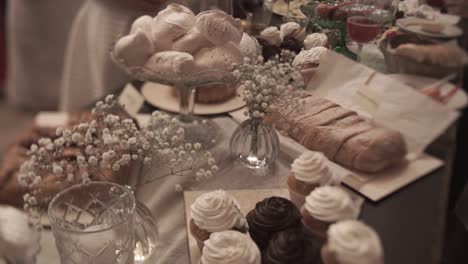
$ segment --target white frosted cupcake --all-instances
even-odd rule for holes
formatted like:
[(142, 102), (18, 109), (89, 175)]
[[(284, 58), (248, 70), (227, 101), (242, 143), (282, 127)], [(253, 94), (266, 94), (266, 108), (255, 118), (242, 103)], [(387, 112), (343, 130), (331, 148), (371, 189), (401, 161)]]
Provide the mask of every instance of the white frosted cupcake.
[(207, 241), (205, 241), (205, 246), (203, 249), (201, 260), (201, 264), (261, 264), (261, 256), (260, 251), (257, 246), (248, 235), (233, 231), (224, 231), (222, 232), (212, 233)]
[(299, 208), (301, 208), (305, 201), (305, 196), (306, 196), (317, 187), (327, 185), (336, 184), (337, 182), (328, 166), (328, 159), (320, 152), (307, 151), (303, 153), (296, 159), (294, 161), (291, 166), (291, 172), (287, 179), (291, 201)]
[(307, 35), (304, 41), (304, 48), (307, 50), (316, 47), (326, 47), (328, 42), (328, 36), (322, 33), (313, 33), (308, 35)]
[(301, 210), (302, 220), (304, 227), (310, 232), (323, 238), (325, 238), (329, 225), (339, 221), (351, 219), (355, 219), (358, 217), (360, 209), (358, 205), (354, 202), (348, 193), (340, 187), (334, 186), (323, 186), (315, 189), (306, 197), (304, 205)]
[(239, 202), (222, 190), (218, 190), (211, 192), (205, 193), (198, 197), (192, 205), (191, 210), (190, 231), (192, 235), (197, 241), (200, 249), (203, 247), (203, 242), (210, 237), (211, 233), (229, 230), (235, 230), (244, 233), (248, 231), (247, 221), (240, 211)]
[(356, 220), (347, 220), (331, 225), (327, 233), (328, 241), (323, 247), (321, 253), (324, 264), (383, 264), (383, 251), (381, 242), (377, 233), (370, 227), (363, 223)]

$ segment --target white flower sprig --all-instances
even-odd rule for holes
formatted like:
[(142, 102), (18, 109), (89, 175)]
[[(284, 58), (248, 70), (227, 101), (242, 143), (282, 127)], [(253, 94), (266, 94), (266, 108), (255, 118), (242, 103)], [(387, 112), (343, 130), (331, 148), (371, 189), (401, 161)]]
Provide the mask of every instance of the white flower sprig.
[[(52, 181), (60, 186), (67, 186), (80, 183), (85, 183), (95, 180), (113, 180), (114, 174), (129, 166), (133, 162), (143, 163), (143, 169), (149, 171), (157, 166), (159, 174), (144, 179), (140, 184), (172, 176), (191, 176), (197, 181), (209, 178), (218, 170), (215, 160), (210, 152), (203, 151), (200, 143), (186, 141), (183, 128), (179, 127), (177, 120), (163, 113), (157, 111), (152, 114), (149, 124), (143, 128), (139, 128), (134, 120), (115, 113), (116, 109), (122, 109), (113, 96), (108, 96), (104, 101), (98, 102), (92, 112), (91, 121), (78, 124), (70, 129), (64, 128), (57, 128), (56, 133), (57, 139), (43, 138), (31, 146), (28, 154), (30, 158), (20, 167), (19, 182), (31, 191), (24, 196), (25, 208), (32, 209), (51, 198), (46, 196), (46, 191), (50, 186)], [(178, 185), (176, 189), (180, 189), (182, 185)]]
[(265, 62), (261, 56), (256, 61), (249, 58), (244, 58), (244, 62), (237, 66), (233, 73), (240, 81), (240, 86), (242, 91), (241, 95), (248, 109), (245, 114), (254, 118), (263, 118), (273, 105), (280, 104), (287, 105), (293, 107), (301, 102), (300, 100), (303, 96), (303, 91), (305, 87), (304, 79), (299, 69), (293, 66), (292, 63), (296, 55), (295, 53), (288, 50), (283, 50), (280, 54)]

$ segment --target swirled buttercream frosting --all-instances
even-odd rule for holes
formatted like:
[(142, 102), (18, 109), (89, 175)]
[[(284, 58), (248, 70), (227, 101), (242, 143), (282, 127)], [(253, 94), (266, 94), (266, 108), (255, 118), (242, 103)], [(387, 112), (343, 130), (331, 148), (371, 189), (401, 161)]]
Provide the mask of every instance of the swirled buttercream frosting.
[(195, 224), (201, 229), (211, 232), (218, 232), (236, 228), (241, 229), (246, 229), (247, 222), (240, 210), (240, 207), (237, 201), (223, 190), (218, 190), (211, 192), (205, 193), (199, 196), (191, 206), (191, 214)]
[(359, 212), (359, 208), (353, 201), (348, 193), (341, 188), (336, 186), (323, 186), (315, 189), (306, 197), (304, 207), (309, 215), (321, 221), (330, 223), (344, 220), (357, 218)]
[(341, 264), (383, 264), (383, 251), (381, 242), (377, 233), (370, 227), (363, 223), (356, 220), (347, 220), (331, 225), (328, 230), (328, 248), (334, 255), (337, 261)]
[(306, 183), (313, 184), (325, 185), (333, 183), (334, 179), (333, 175), (328, 166), (328, 159), (320, 152), (307, 151), (303, 153), (296, 159), (294, 161), (291, 166), (291, 171), (293, 175), (296, 179)]
[(309, 49), (322, 46), (323, 47), (327, 45), (328, 39), (327, 35), (326, 35), (322, 33), (313, 33), (308, 35), (307, 35), (304, 41), (304, 47), (305, 49)]
[(303, 41), (305, 37), (305, 29), (302, 28), (298, 23), (294, 22), (287, 22), (289, 23), (285, 23), (280, 26), (280, 37), (283, 41), (287, 39), (288, 38), (292, 38), (296, 39), (300, 41)]
[(292, 65), (298, 67), (305, 69), (303, 68), (311, 68), (315, 67), (320, 64), (320, 59), (324, 56), (328, 49), (324, 47), (315, 47), (308, 50), (304, 50), (299, 53), (294, 59)]
[(202, 264), (261, 264), (261, 256), (258, 248), (248, 235), (235, 231), (229, 230), (227, 231), (212, 233), (209, 238), (205, 243), (202, 254), (201, 261)]
[(262, 256), (262, 264), (303, 264), (320, 263), (320, 243), (309, 236), (300, 228), (295, 228), (282, 231), (273, 236)]
[(272, 235), (277, 232), (290, 228), (301, 226), (301, 216), (299, 211), (295, 205), (290, 201), (284, 198), (278, 197), (270, 197), (272, 198), (267, 198), (256, 204), (255, 208), (247, 214), (247, 219), (249, 226), (249, 231), (252, 238), (260, 248), (265, 248)]
[(276, 27), (272, 26), (264, 29), (260, 34), (259, 38), (264, 40), (271, 45), (278, 46), (281, 44), (282, 40), (281, 38), (279, 29)]

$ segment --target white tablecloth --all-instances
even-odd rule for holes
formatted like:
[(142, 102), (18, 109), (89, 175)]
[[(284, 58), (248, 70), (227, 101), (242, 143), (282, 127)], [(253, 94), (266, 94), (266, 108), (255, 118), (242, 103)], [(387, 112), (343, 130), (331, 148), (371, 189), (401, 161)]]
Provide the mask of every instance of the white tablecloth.
[[(175, 192), (174, 187), (176, 183), (180, 182), (180, 178), (171, 177), (163, 180), (152, 182), (144, 186), (139, 190), (138, 198), (148, 206), (151, 210), (158, 223), (160, 238), (160, 245), (157, 252), (154, 256), (154, 260), (147, 262), (156, 264), (163, 263), (173, 263), (181, 264), (190, 263), (187, 242), (187, 234), (185, 226), (185, 212), (183, 200), (183, 193), (179, 192)], [(282, 157), (276, 164), (274, 171), (265, 175), (256, 175), (247, 169), (233, 162), (229, 156), (229, 141), (231, 134), (238, 124), (228, 117), (221, 117), (213, 119), (220, 127), (222, 134), (218, 144), (212, 152), (217, 159), (220, 170), (215, 177), (208, 181), (204, 181), (191, 186), (192, 190), (237, 189), (274, 188), (285, 187), (289, 169), (289, 162), (286, 157)], [(52, 233), (46, 230), (43, 235), (42, 244), (43, 248), (39, 256), (38, 264), (52, 264), (59, 263), (58, 254), (54, 245)]]

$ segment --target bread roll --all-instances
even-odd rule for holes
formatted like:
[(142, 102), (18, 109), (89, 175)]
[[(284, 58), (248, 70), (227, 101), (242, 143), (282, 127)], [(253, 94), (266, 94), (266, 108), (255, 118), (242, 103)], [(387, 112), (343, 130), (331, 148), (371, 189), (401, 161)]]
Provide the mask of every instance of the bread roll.
[(266, 121), (272, 124), (279, 129), (285, 130), (287, 134), (310, 150), (323, 152), (329, 159), (349, 168), (364, 172), (372, 173), (380, 171), (392, 166), (402, 161), (407, 153), (406, 144), (403, 137), (399, 132), (376, 126), (353, 112), (325, 99), (311, 96), (306, 99), (305, 107), (298, 108), (291, 108), (281, 105), (266, 116)]

